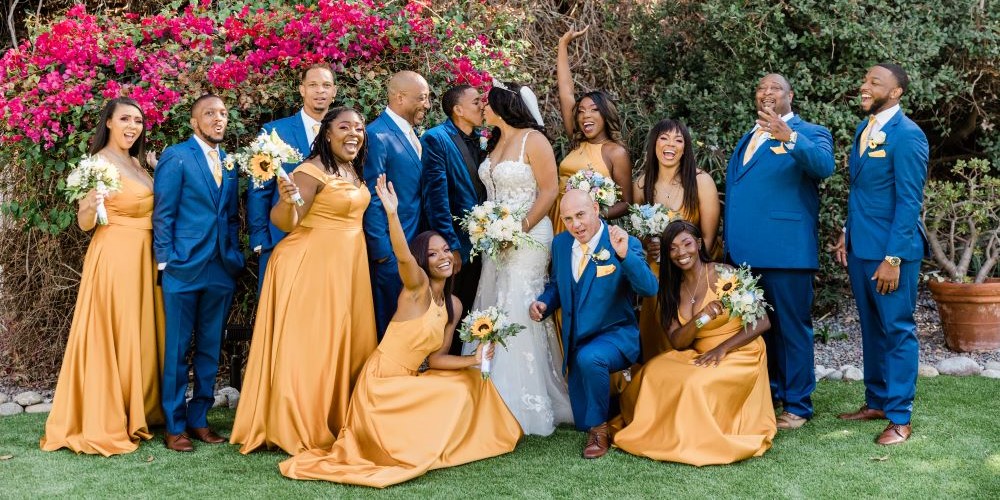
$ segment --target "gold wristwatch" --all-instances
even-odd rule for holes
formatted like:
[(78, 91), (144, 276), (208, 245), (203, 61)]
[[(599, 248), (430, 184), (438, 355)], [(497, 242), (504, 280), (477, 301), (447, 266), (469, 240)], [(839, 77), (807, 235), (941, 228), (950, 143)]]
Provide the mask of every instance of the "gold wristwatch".
[(901, 263), (901, 261), (900, 257), (892, 256), (887, 256), (883, 259), (893, 267), (899, 267)]

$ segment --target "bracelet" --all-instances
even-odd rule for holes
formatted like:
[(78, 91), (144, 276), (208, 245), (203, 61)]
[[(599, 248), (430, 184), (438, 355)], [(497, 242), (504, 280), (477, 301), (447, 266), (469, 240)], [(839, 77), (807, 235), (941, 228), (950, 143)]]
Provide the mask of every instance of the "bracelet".
[(706, 314), (704, 314), (695, 320), (695, 325), (697, 329), (700, 329), (708, 323), (712, 319)]

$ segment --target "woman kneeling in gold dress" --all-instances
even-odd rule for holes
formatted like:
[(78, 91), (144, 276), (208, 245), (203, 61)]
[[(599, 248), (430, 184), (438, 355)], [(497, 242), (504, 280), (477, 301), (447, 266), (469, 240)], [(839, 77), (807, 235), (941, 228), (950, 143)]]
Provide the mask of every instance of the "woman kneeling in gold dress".
[[(754, 325), (742, 326), (740, 317), (730, 317), (710, 283), (716, 282), (717, 272), (704, 247), (700, 231), (694, 224), (681, 220), (672, 223), (663, 231), (659, 299), (662, 310), (661, 320), (674, 351), (663, 352), (642, 366), (621, 396), (622, 415), (614, 427), (621, 428), (614, 436), (614, 445), (628, 452), (657, 460), (679, 462), (698, 466), (730, 463), (761, 455), (770, 448), (777, 427), (770, 397), (765, 346), (760, 334), (771, 327), (766, 315)], [(692, 320), (704, 316), (710, 319), (704, 323)]]
[[(455, 356), (447, 354), (461, 313), (461, 303), (451, 292), (453, 278), (452, 255), (445, 240), (434, 231), (421, 232), (408, 247), (396, 211), (398, 203), (394, 190), (382, 174), (376, 188), (387, 215), (392, 246), (399, 263), (399, 272), (404, 288), (400, 295), (398, 308), (378, 348), (367, 360), (350, 401), (346, 422), (332, 448), (306, 451), (283, 462), (279, 466), (282, 474), (293, 479), (322, 480), (382, 488), (418, 477), (428, 470), (452, 466), (512, 452), (521, 435), (520, 425), (507, 408), (492, 383), (483, 380), (478, 370), (466, 369), (478, 366), (483, 355), (492, 357), (492, 349), (484, 353), (481, 345), (473, 356)], [(428, 360), (430, 371), (417, 373), (424, 359)]]

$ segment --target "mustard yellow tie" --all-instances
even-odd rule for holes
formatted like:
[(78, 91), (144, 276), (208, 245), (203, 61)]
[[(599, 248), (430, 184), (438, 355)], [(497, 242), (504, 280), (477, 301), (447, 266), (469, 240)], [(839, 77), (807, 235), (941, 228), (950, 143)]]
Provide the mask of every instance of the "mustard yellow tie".
[(219, 155), (218, 151), (213, 149), (208, 152), (212, 174), (217, 186), (221, 186), (222, 179), (221, 164), (219, 160)]
[(413, 146), (417, 154), (418, 158), (420, 158), (422, 154), (422, 147), (420, 141), (413, 128), (410, 128), (410, 139)]
[(861, 143), (859, 147), (859, 156), (863, 156), (867, 148), (870, 134), (872, 129), (875, 122), (875, 115), (870, 115), (868, 124), (861, 134)]
[(313, 124), (312, 127), (312, 131), (314, 136), (319, 134), (320, 124)]
[(578, 268), (576, 274), (576, 280), (578, 281), (582, 275), (588, 261), (588, 251), (589, 249), (587, 243), (580, 243), (581, 256), (578, 262)]
[(759, 137), (766, 132), (762, 128), (758, 128), (752, 137), (745, 151), (743, 159), (743, 165), (747, 164), (754, 154), (759, 147), (761, 141)]

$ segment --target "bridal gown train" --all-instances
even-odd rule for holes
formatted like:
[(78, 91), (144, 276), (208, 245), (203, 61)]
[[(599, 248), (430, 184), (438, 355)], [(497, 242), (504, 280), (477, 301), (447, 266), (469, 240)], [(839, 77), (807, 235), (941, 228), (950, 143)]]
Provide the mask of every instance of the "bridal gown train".
[[(510, 321), (526, 326), (525, 330), (506, 340), (507, 348), (496, 347), (490, 377), (502, 398), (521, 426), (524, 434), (550, 435), (558, 423), (569, 423), (573, 421), (566, 382), (561, 372), (562, 356), (552, 318), (536, 323), (528, 317), (528, 307), (544, 289), (553, 236), (551, 220), (546, 216), (528, 232), (540, 244), (502, 252), (497, 260), (484, 256), (481, 278), (473, 308), (479, 310), (495, 305), (505, 311)], [(505, 160), (492, 165), (489, 157), (479, 166), (479, 174), (486, 187), (488, 200), (506, 204), (512, 208), (530, 208), (539, 193), (531, 166), (524, 162), (524, 144), (528, 138), (525, 134), (518, 160)], [(475, 344), (465, 344), (464, 350), (468, 355), (474, 351)]]

